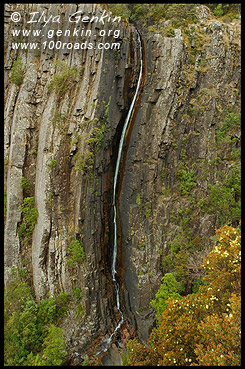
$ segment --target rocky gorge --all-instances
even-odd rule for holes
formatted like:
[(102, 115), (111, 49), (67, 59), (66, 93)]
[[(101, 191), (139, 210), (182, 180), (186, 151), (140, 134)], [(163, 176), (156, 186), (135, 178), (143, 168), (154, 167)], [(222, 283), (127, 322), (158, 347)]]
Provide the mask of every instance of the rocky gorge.
[[(28, 13), (37, 12), (53, 16), (79, 13), (85, 16), (101, 16), (106, 9), (100, 4), (5, 4), (5, 118), (4, 133), (5, 195), (5, 284), (10, 283), (12, 268), (24, 268), (37, 301), (64, 292), (72, 296), (67, 312), (58, 324), (64, 330), (69, 365), (81, 365), (88, 356), (92, 365), (121, 365), (120, 354), (129, 338), (138, 337), (144, 344), (156, 322), (155, 313), (150, 303), (158, 289), (164, 273), (173, 272), (181, 285), (183, 294), (190, 293), (194, 284), (202, 275), (200, 264), (213, 243), (216, 228), (225, 223), (238, 225), (240, 195), (237, 189), (237, 181), (240, 165), (240, 127), (238, 123), (240, 108), (240, 19), (216, 19), (209, 8), (203, 5), (196, 8), (196, 21), (179, 28), (166, 19), (158, 26), (146, 27), (142, 20), (128, 21), (124, 19), (103, 24), (93, 22), (79, 26), (92, 31), (84, 41), (96, 43), (107, 41), (120, 43), (120, 49), (86, 48), (82, 50), (52, 49), (15, 49), (12, 42), (28, 42), (13, 37), (13, 31), (27, 27)], [(126, 116), (134, 95), (139, 75), (140, 56), (136, 30), (141, 34), (143, 53), (143, 74), (142, 81), (125, 140), (117, 190), (117, 204), (118, 244), (117, 267), (122, 311), (126, 318), (111, 347), (105, 356), (95, 355), (101, 345), (110, 335), (120, 319), (111, 272), (113, 245), (113, 180), (119, 143)], [(14, 61), (19, 61), (18, 71), (22, 78), (20, 83), (13, 79)], [(99, 33), (100, 29), (119, 31), (104, 39)], [(67, 29), (67, 23), (52, 23), (52, 29)], [(11, 15), (14, 11), (22, 15), (20, 22), (13, 22)], [(84, 258), (76, 258), (76, 250), (84, 249)], [(69, 42), (75, 42), (71, 33)], [(70, 27), (80, 27), (74, 22)]]

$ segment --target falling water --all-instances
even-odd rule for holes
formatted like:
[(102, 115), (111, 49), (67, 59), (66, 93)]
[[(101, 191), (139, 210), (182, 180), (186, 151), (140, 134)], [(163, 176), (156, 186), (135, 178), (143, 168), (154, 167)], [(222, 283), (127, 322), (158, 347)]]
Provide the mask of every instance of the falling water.
[(116, 279), (116, 275), (117, 273), (116, 269), (117, 255), (117, 224), (116, 220), (117, 216), (116, 199), (116, 192), (118, 177), (120, 163), (122, 154), (122, 150), (125, 136), (128, 125), (130, 121), (131, 116), (136, 100), (138, 94), (142, 76), (143, 65), (142, 54), (142, 48), (141, 39), (139, 34), (136, 29), (139, 46), (140, 52), (140, 67), (139, 76), (135, 93), (126, 118), (123, 128), (120, 140), (117, 159), (113, 185), (113, 208), (114, 216), (113, 221), (114, 229), (113, 252), (112, 266), (111, 270), (112, 280), (115, 288), (116, 298), (116, 305), (121, 317), (116, 327), (110, 337), (104, 342), (103, 342), (101, 350), (97, 354), (107, 351), (110, 344), (114, 335), (120, 327), (124, 320), (123, 314), (121, 308), (120, 301), (120, 297), (119, 284)]

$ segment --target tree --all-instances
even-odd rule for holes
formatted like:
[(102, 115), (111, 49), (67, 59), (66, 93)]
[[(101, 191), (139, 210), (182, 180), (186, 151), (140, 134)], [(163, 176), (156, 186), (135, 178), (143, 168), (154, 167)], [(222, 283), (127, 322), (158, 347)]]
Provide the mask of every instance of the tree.
[(128, 365), (184, 366), (197, 365), (214, 365), (233, 366), (240, 365), (240, 342), (241, 286), (241, 240), (240, 229), (227, 226), (216, 231), (219, 236), (217, 243), (203, 262), (202, 267), (207, 273), (203, 278), (205, 284), (201, 285), (196, 293), (187, 295), (180, 300), (170, 297), (166, 303), (166, 307), (162, 312), (160, 325), (154, 329), (148, 341), (147, 348), (140, 344), (135, 340), (128, 343), (128, 350), (127, 361)]
[(160, 318), (162, 314), (162, 313), (166, 308), (166, 301), (171, 297), (175, 299), (181, 299), (181, 295), (178, 293), (179, 289), (178, 283), (172, 273), (166, 273), (162, 279), (162, 283), (160, 287), (155, 296), (155, 299), (151, 301), (151, 304), (155, 309), (157, 313), (157, 317)]
[(64, 333), (62, 329), (52, 324), (51, 325), (47, 327), (46, 332), (47, 330), (47, 334), (44, 340), (43, 345), (43, 351), (42, 360), (44, 365), (51, 366), (61, 366), (64, 361), (67, 354), (66, 350), (65, 349), (65, 344)]
[(27, 282), (27, 277), (22, 269), (17, 269), (13, 271), (13, 280), (5, 287), (4, 302), (4, 364), (7, 366), (31, 366), (54, 365), (62, 365), (66, 356), (64, 335), (62, 329), (53, 325), (58, 323), (58, 319), (65, 314), (69, 301), (69, 295), (64, 292), (55, 297), (44, 299), (39, 304), (36, 302), (30, 287)]

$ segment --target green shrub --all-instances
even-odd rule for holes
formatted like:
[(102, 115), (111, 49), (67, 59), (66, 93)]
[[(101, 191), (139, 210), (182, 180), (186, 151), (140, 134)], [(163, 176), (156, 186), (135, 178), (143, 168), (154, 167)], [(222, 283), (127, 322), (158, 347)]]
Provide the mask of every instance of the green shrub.
[(85, 173), (91, 172), (93, 168), (95, 158), (94, 153), (90, 151), (87, 151), (83, 154), (78, 153), (78, 155), (76, 155), (76, 161), (75, 170), (78, 171), (82, 171)]
[(23, 82), (24, 74), (25, 72), (21, 57), (18, 57), (13, 63), (13, 65), (11, 71), (12, 72), (11, 75), (10, 79), (12, 83), (17, 84), (15, 85), (20, 86)]
[(147, 202), (143, 204), (141, 210), (146, 218), (149, 218), (151, 215), (151, 202)]
[(222, 5), (221, 3), (217, 5), (213, 12), (215, 16), (218, 16), (219, 17), (223, 15), (223, 10)]
[(64, 292), (62, 292), (56, 296), (55, 297), (57, 312), (57, 316), (60, 317), (66, 314), (69, 305), (70, 299), (71, 301), (71, 297), (68, 293)]
[(241, 194), (241, 168), (240, 166), (236, 166), (232, 168), (229, 173), (226, 177), (224, 181), (224, 185), (229, 188), (230, 188), (231, 192), (232, 193), (234, 197), (240, 198)]
[(84, 306), (80, 303), (77, 304), (76, 313), (76, 318), (78, 318), (78, 319), (84, 316), (85, 312), (84, 310)]
[(116, 4), (110, 3), (112, 4), (107, 4), (108, 6), (109, 11), (111, 11), (114, 16), (120, 16), (120, 17), (128, 19), (130, 15), (130, 11), (128, 7), (128, 4)]
[(226, 117), (225, 115), (223, 123), (216, 131), (217, 142), (222, 144), (224, 140), (230, 140), (231, 136), (235, 134), (237, 130), (240, 130), (241, 120), (241, 113), (230, 112), (226, 112)]
[(85, 356), (83, 360), (82, 366), (90, 366), (89, 363), (90, 365), (90, 361), (88, 356)]
[(68, 121), (68, 115), (60, 112), (61, 111), (56, 111), (56, 112), (52, 120), (52, 124), (55, 129), (57, 127), (60, 134), (63, 134), (67, 133), (67, 126), (66, 122)]
[(67, 260), (68, 267), (69, 266), (73, 267), (77, 264), (81, 264), (84, 262), (85, 258), (85, 253), (83, 248), (81, 244), (78, 240), (73, 240), (70, 244), (67, 251), (67, 255), (69, 255), (69, 257)]
[(239, 164), (237, 164), (226, 173), (224, 170), (219, 173), (219, 181), (216, 181), (216, 185), (208, 184), (208, 190), (206, 198), (198, 201), (198, 204), (202, 210), (200, 211), (210, 214), (216, 215), (218, 225), (221, 226), (225, 224), (231, 224), (238, 225), (239, 220), (241, 216), (241, 168)]
[(196, 186), (196, 182), (194, 179), (194, 172), (192, 169), (189, 171), (184, 170), (186, 169), (179, 169), (176, 173), (177, 179), (179, 183), (179, 188), (181, 192), (182, 195), (188, 195), (192, 189)]
[(189, 24), (198, 22), (197, 21), (196, 14), (196, 5), (194, 4), (176, 4), (172, 3), (168, 5), (166, 12), (166, 19), (170, 19), (175, 27), (182, 27)]
[(131, 11), (130, 18), (135, 21), (140, 20), (146, 20), (149, 10), (149, 6), (148, 8), (147, 4), (132, 4), (131, 9)]
[(57, 165), (57, 160), (53, 159), (52, 159), (50, 163), (49, 162), (48, 167), (52, 168), (56, 168), (58, 164)]
[(182, 298), (180, 294), (179, 293), (179, 285), (172, 273), (166, 273), (162, 279), (162, 282), (156, 294), (154, 299), (151, 302), (151, 306), (153, 306), (156, 311), (156, 315), (158, 319), (159, 319), (162, 313), (166, 308), (167, 307), (166, 302), (171, 296), (174, 299), (180, 299)]
[(14, 269), (12, 275), (13, 280), (5, 287), (4, 294), (4, 365), (9, 366), (20, 366), (63, 365), (66, 356), (64, 336), (62, 330), (54, 325), (59, 317), (63, 315), (67, 309), (69, 300), (69, 295), (63, 292), (58, 296), (41, 300), (40, 305), (36, 302), (30, 287), (27, 281), (26, 275), (22, 269)]
[(22, 222), (19, 229), (18, 233), (21, 238), (22, 238), (24, 243), (26, 243), (30, 242), (33, 231), (38, 218), (38, 211), (35, 206), (35, 204), (34, 197), (25, 197), (22, 204), (19, 208), (22, 212)]
[(57, 318), (57, 313), (56, 302), (54, 297), (50, 298), (43, 299), (42, 301), (41, 301), (37, 317), (39, 321), (43, 322), (45, 324), (50, 323), (56, 320)]
[(76, 287), (73, 289), (73, 293), (76, 303), (79, 303), (80, 302), (81, 298), (83, 295), (83, 293), (80, 287)]
[(48, 88), (49, 91), (55, 91), (58, 96), (58, 97), (62, 97), (65, 93), (68, 90), (72, 88), (74, 83), (76, 79), (79, 75), (79, 72), (74, 68), (69, 68), (67, 64), (58, 60), (56, 63), (58, 71), (55, 74)]
[(27, 178), (23, 177), (21, 179), (21, 185), (23, 189), (23, 191), (26, 192), (24, 193), (28, 195), (30, 192), (31, 184), (29, 180)]
[(90, 147), (91, 151), (95, 154), (96, 154), (101, 146), (104, 136), (107, 120), (110, 105), (111, 99), (111, 95), (108, 101), (108, 102), (105, 106), (105, 110), (103, 115), (100, 119), (100, 120), (96, 118), (94, 120), (98, 121), (97, 122), (97, 126), (92, 129), (90, 138), (85, 141), (90, 145)]
[(220, 183), (216, 184), (218, 185), (214, 185), (208, 184), (208, 195), (204, 207), (207, 212), (215, 214), (217, 218), (218, 225), (220, 226), (226, 223), (231, 223), (238, 222), (241, 216), (241, 204), (240, 200), (236, 201), (234, 194), (235, 194), (235, 190), (226, 186), (225, 186)]
[(44, 366), (61, 366), (64, 362), (65, 359), (67, 355), (67, 353), (65, 349), (66, 345), (65, 344), (64, 333), (62, 329), (52, 324), (45, 329), (46, 331), (46, 336), (44, 339), (42, 347), (43, 351), (42, 352), (42, 362)]

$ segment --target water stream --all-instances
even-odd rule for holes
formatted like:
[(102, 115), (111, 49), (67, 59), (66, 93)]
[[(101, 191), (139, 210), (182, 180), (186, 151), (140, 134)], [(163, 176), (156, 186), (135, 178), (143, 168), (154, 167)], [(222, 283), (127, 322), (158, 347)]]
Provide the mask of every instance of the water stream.
[(113, 332), (110, 336), (106, 341), (101, 344), (102, 348), (97, 354), (104, 352), (106, 352), (110, 345), (113, 337), (120, 327), (124, 320), (124, 317), (121, 309), (120, 298), (120, 289), (119, 284), (116, 278), (117, 272), (117, 220), (116, 193), (117, 187), (119, 170), (122, 154), (124, 140), (128, 126), (138, 94), (142, 77), (143, 66), (142, 49), (142, 45), (140, 36), (137, 30), (136, 30), (139, 47), (140, 55), (140, 67), (138, 80), (136, 90), (127, 115), (123, 128), (119, 144), (118, 152), (115, 171), (113, 185), (113, 203), (112, 201), (114, 215), (113, 220), (114, 235), (113, 244), (113, 252), (111, 272), (113, 284), (114, 284), (116, 297), (116, 305), (121, 317), (116, 327)]

